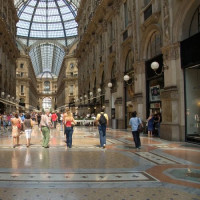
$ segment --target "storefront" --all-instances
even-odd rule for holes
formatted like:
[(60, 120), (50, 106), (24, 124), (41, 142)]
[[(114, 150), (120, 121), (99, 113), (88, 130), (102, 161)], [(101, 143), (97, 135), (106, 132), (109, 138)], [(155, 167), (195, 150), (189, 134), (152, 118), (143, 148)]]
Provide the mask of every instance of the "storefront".
[(188, 141), (200, 143), (200, 48), (200, 33), (197, 34), (181, 42), (181, 65), (184, 71), (185, 83), (185, 111), (186, 115), (185, 120), (186, 127), (185, 131), (186, 137), (186, 141)]
[[(161, 54), (147, 61), (146, 62), (146, 69), (147, 91), (147, 114), (146, 118), (148, 118), (150, 114), (162, 113), (162, 104), (160, 96), (161, 91), (164, 87), (164, 82), (163, 65), (163, 61), (162, 54)], [(157, 62), (159, 65), (159, 69), (158, 67), (156, 74), (155, 72), (151, 67), (152, 62)]]

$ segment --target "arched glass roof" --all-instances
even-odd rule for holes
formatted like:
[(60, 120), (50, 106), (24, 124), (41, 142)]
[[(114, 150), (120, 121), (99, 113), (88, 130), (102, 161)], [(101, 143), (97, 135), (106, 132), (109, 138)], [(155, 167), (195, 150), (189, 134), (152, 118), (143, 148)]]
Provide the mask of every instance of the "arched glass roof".
[(37, 76), (44, 73), (45, 72), (51, 73), (57, 76), (58, 76), (65, 54), (65, 50), (62, 47), (52, 43), (46, 42), (48, 43), (40, 43), (31, 49), (29, 55), (30, 55), (33, 66), (36, 76)]
[(77, 8), (78, 10), (80, 0), (15, 0), (15, 5), (17, 9), (19, 20), (17, 24), (17, 35), (22, 41), (22, 42), (28, 46), (32, 45), (36, 40), (41, 39), (41, 40), (52, 39), (63, 40), (64, 44), (63, 45), (67, 46), (73, 42), (73, 38), (77, 37), (77, 24), (75, 20), (77, 13)]

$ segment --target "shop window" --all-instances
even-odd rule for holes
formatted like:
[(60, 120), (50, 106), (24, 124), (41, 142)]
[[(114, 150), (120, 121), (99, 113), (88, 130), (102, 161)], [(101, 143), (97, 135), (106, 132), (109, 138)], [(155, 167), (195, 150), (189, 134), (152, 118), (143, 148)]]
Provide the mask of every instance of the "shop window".
[(200, 89), (199, 85), (200, 75), (200, 66), (196, 66), (198, 67), (193, 67), (185, 69), (185, 84), (186, 96), (185, 94), (186, 100), (186, 134), (187, 140), (191, 140), (200, 142)]

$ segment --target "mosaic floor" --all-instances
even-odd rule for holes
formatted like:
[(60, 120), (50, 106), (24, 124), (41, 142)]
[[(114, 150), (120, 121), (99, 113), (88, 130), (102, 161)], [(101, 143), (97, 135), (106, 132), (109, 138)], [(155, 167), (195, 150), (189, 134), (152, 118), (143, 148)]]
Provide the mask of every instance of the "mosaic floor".
[(107, 144), (105, 149), (99, 148), (99, 137), (97, 127), (75, 127), (73, 138), (73, 145), (71, 149), (66, 148), (65, 137), (59, 126), (55, 129), (51, 130), (50, 148), (46, 149), (41, 147), (42, 136), (40, 131), (36, 125), (32, 132), (31, 146), (27, 148), (24, 133), (20, 137), (20, 145), (12, 149), (12, 138), (9, 130), (5, 132), (1, 129), (0, 132), (0, 200), (108, 200), (200, 200), (200, 146), (186, 143), (165, 141), (158, 138), (149, 138), (145, 135), (141, 136), (142, 147), (138, 152), (135, 148), (133, 144), (132, 134), (128, 131), (124, 131), (109, 129), (107, 132)]

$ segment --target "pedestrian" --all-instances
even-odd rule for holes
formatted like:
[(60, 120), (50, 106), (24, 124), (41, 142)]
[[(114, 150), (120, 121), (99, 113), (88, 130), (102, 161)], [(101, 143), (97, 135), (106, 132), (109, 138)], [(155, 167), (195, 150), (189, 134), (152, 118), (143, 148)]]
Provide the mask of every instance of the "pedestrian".
[(56, 124), (58, 117), (56, 113), (54, 111), (52, 115), (51, 114), (51, 118), (53, 125), (53, 127), (56, 128)]
[(29, 113), (28, 112), (25, 116), (25, 119), (23, 123), (24, 127), (24, 131), (26, 136), (27, 146), (28, 148), (30, 146), (30, 142), (31, 138), (32, 129), (34, 122), (33, 122)]
[(8, 122), (6, 113), (4, 111), (3, 117), (2, 115), (2, 120), (3, 124), (4, 132), (8, 132), (7, 131)]
[(38, 127), (40, 124), (41, 118), (41, 114), (42, 113), (38, 112), (37, 116), (36, 119), (37, 117)]
[(67, 147), (71, 148), (72, 146), (72, 141), (73, 129), (73, 125), (77, 124), (76, 123), (71, 112), (69, 108), (68, 109), (67, 107), (66, 112), (63, 117), (63, 120), (65, 125), (65, 129), (66, 139)]
[(19, 145), (19, 139), (21, 127), (21, 120), (19, 118), (18, 114), (15, 114), (14, 118), (11, 119), (12, 130), (13, 144), (13, 148), (14, 148)]
[(160, 112), (156, 114), (155, 113), (154, 120), (154, 127), (156, 131), (157, 129), (157, 136), (160, 137), (160, 124), (162, 121), (161, 117), (161, 113)]
[(135, 146), (137, 150), (141, 148), (140, 134), (138, 130), (138, 127), (141, 126), (143, 127), (141, 119), (137, 117), (137, 113), (135, 110), (132, 114), (132, 117), (130, 118), (129, 125), (131, 125), (131, 128), (133, 137), (135, 144)]
[(154, 127), (154, 114), (152, 114), (154, 113), (150, 114), (149, 118), (147, 119), (148, 127), (148, 136), (151, 137), (152, 137), (152, 135)]
[(95, 121), (98, 126), (99, 133), (100, 139), (100, 147), (101, 147), (105, 148), (106, 146), (106, 129), (109, 124), (109, 122), (108, 115), (103, 111), (105, 111), (105, 107), (102, 107), (101, 111), (98, 115), (97, 113), (96, 121)]
[(43, 141), (42, 146), (45, 148), (49, 148), (50, 133), (50, 129), (52, 126), (49, 116), (49, 111), (46, 111), (45, 114), (42, 114), (41, 119), (40, 125), (43, 136)]

